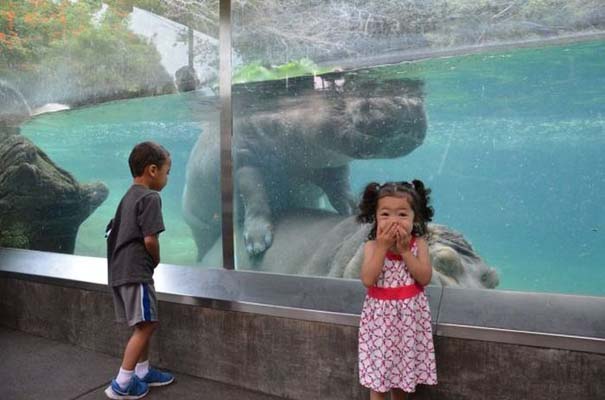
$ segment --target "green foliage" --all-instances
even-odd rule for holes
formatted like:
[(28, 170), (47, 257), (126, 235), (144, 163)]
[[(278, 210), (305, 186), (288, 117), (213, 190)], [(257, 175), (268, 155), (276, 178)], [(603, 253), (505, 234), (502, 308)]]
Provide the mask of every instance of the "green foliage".
[(313, 61), (307, 58), (301, 58), (303, 59), (288, 62), (288, 63), (276, 66), (266, 67), (259, 62), (254, 62), (246, 64), (236, 70), (233, 77), (233, 83), (240, 83), (258, 81), (274, 80), (294, 77), (299, 76), (319, 74), (331, 71), (333, 68), (321, 67), (317, 66)]
[[(35, 103), (58, 102), (86, 103), (92, 98), (105, 99), (160, 92), (172, 82), (172, 78), (166, 73), (160, 63), (160, 57), (154, 46), (129, 31), (127, 27), (127, 18), (133, 5), (145, 5), (149, 8), (160, 8), (161, 0), (139, 0), (121, 1), (81, 0), (73, 3), (69, 0), (54, 1), (46, 0), (3, 0), (3, 6), (0, 10), (0, 74), (16, 84), (28, 100)], [(104, 3), (110, 5), (101, 17), (97, 14)]]

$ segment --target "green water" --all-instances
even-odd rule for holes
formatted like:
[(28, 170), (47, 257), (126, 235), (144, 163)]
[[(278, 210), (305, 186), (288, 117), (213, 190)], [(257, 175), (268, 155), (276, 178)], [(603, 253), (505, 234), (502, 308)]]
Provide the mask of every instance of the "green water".
[[(436, 213), (435, 220), (463, 233), (487, 263), (496, 267), (501, 277), (500, 289), (605, 295), (605, 258), (599, 251), (605, 246), (605, 162), (602, 154), (605, 150), (605, 41), (565, 46), (448, 58), (377, 68), (362, 73), (375, 80), (412, 77), (424, 80), (429, 126), (425, 143), (408, 156), (393, 160), (355, 161), (352, 165), (352, 185), (358, 192), (367, 181), (420, 178), (432, 189)], [(162, 193), (167, 231), (162, 238), (163, 261), (178, 264), (193, 264), (195, 255), (195, 246), (180, 211), (186, 161), (190, 150), (201, 130), (200, 122), (205, 116), (195, 112), (195, 93), (116, 102), (37, 118), (23, 127), (23, 133), (49, 154), (54, 161), (83, 181), (102, 180), (110, 187), (110, 197), (80, 228), (76, 246), (76, 254), (104, 256), (103, 229), (131, 181), (126, 160), (132, 145), (143, 140), (156, 140), (166, 146), (174, 157), (169, 185)]]
[(163, 144), (171, 153), (173, 161), (168, 184), (162, 192), (164, 220), (167, 232), (161, 240), (163, 262), (179, 264), (194, 264), (196, 252), (189, 228), (181, 216), (181, 200), (185, 175), (185, 169), (190, 150), (201, 132), (200, 123), (191, 110), (192, 94), (181, 95), (172, 95), (113, 102), (97, 106), (45, 115), (30, 122), (22, 129), (22, 133), (31, 139), (51, 157), (53, 161), (71, 173), (81, 182), (102, 181), (110, 188), (109, 197), (80, 227), (76, 243), (75, 253), (80, 255), (105, 256), (106, 246), (104, 236), (104, 228), (113, 215), (122, 196), (132, 183), (127, 160), (131, 149), (136, 143), (146, 140), (153, 140)]

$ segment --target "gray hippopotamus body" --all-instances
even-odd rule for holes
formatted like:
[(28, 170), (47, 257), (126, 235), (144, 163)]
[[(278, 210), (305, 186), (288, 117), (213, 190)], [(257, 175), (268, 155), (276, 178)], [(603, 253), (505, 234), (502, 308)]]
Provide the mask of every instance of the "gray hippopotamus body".
[[(275, 218), (275, 239), (271, 247), (260, 257), (249, 257), (244, 247), (236, 240), (236, 249), (237, 269), (311, 276), (325, 276), (341, 278), (358, 279), (363, 261), (363, 248), (371, 226), (367, 224), (359, 224), (353, 216), (345, 217), (328, 211), (305, 209), (292, 209)], [(430, 223), (427, 236), (431, 261), (433, 268), (431, 284), (441, 286), (488, 289), (493, 289), (499, 285), (499, 273), (481, 258), (463, 235), (445, 226)], [(200, 263), (205, 267), (218, 267), (221, 261), (221, 249), (219, 239)], [(241, 235), (241, 226), (235, 236)]]
[[(233, 92), (233, 127), (234, 186), (237, 214), (243, 222), (243, 236), (248, 253), (255, 256), (263, 253), (273, 242), (273, 215), (293, 207), (317, 207), (321, 197), (328, 200), (329, 205), (341, 215), (350, 215), (356, 204), (349, 185), (349, 162), (356, 159), (393, 158), (407, 155), (424, 141), (427, 124), (423, 103), (422, 82), (413, 80), (382, 81), (379, 85), (365, 78), (359, 73), (333, 73), (326, 75), (240, 85), (235, 85)], [(207, 124), (216, 128), (203, 132), (190, 155), (183, 202), (185, 219), (191, 227), (198, 249), (198, 259), (202, 258), (220, 234), (219, 139), (216, 129), (218, 116), (214, 113)]]

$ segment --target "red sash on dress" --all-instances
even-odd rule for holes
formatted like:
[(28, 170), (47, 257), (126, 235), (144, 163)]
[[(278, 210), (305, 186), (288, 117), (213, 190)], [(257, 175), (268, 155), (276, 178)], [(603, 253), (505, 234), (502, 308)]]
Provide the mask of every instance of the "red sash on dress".
[(368, 293), (369, 297), (370, 297), (382, 300), (398, 300), (410, 298), (414, 297), (420, 293), (424, 291), (424, 287), (417, 283), (413, 283), (415, 284), (397, 287), (382, 287), (372, 286), (368, 288)]

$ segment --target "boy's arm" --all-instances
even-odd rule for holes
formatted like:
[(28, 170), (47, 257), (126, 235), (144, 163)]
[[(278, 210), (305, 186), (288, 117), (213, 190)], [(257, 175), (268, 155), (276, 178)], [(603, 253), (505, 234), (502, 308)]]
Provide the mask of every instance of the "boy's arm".
[(137, 221), (141, 229), (144, 239), (144, 244), (147, 251), (151, 256), (155, 267), (160, 263), (160, 255), (159, 234), (164, 231), (164, 227), (161, 209), (161, 199), (157, 193), (152, 193), (142, 198), (139, 204), (139, 213), (137, 217)]
[(158, 265), (160, 261), (160, 246), (159, 241), (157, 233), (156, 235), (144, 236), (144, 244), (147, 251), (151, 256), (154, 262), (154, 267)]

